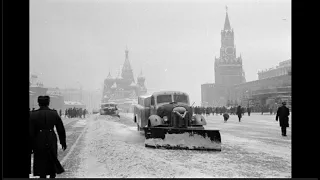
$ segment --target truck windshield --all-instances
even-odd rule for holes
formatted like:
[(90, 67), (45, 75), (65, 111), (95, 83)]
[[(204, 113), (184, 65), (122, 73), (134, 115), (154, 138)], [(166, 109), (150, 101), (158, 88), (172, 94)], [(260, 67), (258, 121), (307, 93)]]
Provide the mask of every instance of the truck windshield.
[(157, 103), (168, 103), (172, 102), (171, 95), (158, 95), (157, 98)]
[(100, 106), (102, 107), (100, 108), (106, 108), (108, 106), (105, 104)]
[(113, 107), (117, 106), (114, 104), (105, 104), (101, 105), (101, 108)]
[(179, 94), (174, 94), (174, 102), (177, 102), (188, 103), (188, 97), (185, 95), (181, 94), (177, 95)]

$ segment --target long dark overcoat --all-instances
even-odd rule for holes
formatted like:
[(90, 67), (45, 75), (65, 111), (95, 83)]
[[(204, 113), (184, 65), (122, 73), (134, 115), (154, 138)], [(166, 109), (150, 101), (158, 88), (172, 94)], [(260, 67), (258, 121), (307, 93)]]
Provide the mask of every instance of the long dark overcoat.
[(276, 120), (280, 119), (279, 120), (279, 123), (281, 127), (289, 127), (289, 117), (288, 117), (290, 114), (289, 108), (286, 107), (286, 106), (282, 106), (278, 108), (276, 116)]
[(66, 134), (64, 126), (62, 121), (60, 117), (57, 112), (57, 111), (49, 109), (48, 107), (39, 107), (41, 108), (31, 113), (30, 117), (30, 121), (29, 128), (30, 138), (32, 142), (32, 147), (34, 155), (33, 174), (35, 176), (41, 176), (55, 174), (56, 172), (54, 164), (50, 159), (49, 150), (57, 157), (57, 137), (54, 131), (54, 126), (55, 126), (60, 140), (60, 144), (66, 143)]
[(239, 106), (238, 105), (236, 113), (240, 119), (242, 116), (242, 108)]

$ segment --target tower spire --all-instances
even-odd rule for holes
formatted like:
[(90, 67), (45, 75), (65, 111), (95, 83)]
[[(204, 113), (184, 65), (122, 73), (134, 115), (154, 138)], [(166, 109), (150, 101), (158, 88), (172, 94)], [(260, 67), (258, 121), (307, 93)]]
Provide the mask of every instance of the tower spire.
[(225, 19), (224, 30), (231, 30), (231, 28), (228, 16), (228, 12), (227, 11), (228, 11), (228, 7), (226, 6), (226, 18)]
[(126, 44), (125, 56), (126, 54), (126, 59), (128, 59), (128, 53), (129, 53), (127, 45)]
[(125, 56), (125, 61), (123, 66), (123, 70), (131, 70), (131, 65), (130, 64), (128, 55), (129, 51), (126, 45)]
[(125, 61), (123, 65), (122, 70), (121, 76), (125, 79), (129, 81), (134, 81), (133, 73), (129, 60), (129, 55), (128, 57), (129, 51), (126, 45), (125, 55), (126, 57), (125, 56)]

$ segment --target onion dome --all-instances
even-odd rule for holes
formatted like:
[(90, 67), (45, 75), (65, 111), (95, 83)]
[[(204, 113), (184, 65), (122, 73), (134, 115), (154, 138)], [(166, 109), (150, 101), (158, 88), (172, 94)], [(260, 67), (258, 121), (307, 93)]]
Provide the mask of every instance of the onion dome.
[(144, 81), (145, 79), (145, 78), (142, 73), (142, 69), (141, 71), (137, 78), (139, 82), (140, 81)]
[(104, 82), (105, 84), (105, 86), (106, 84), (108, 88), (109, 87), (113, 84), (114, 80), (113, 76), (112, 78), (110, 71), (107, 77)]
[(110, 71), (106, 79), (109, 80), (113, 80), (115, 78), (112, 77)]

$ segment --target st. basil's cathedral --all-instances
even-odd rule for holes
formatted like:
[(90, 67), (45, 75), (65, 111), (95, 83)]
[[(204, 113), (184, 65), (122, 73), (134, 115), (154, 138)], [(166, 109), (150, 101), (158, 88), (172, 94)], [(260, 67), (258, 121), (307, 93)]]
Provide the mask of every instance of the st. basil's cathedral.
[(125, 51), (125, 60), (122, 69), (121, 73), (119, 72), (117, 76), (118, 77), (113, 77), (109, 71), (109, 73), (107, 77), (104, 81), (103, 94), (102, 99), (102, 103), (110, 102), (111, 101), (128, 100), (132, 100), (137, 99), (137, 96), (143, 95), (147, 93), (147, 89), (145, 86), (145, 78), (142, 73), (142, 70), (141, 72), (138, 76), (136, 81), (135, 81), (132, 68), (131, 67), (129, 59), (129, 52), (127, 48)]

